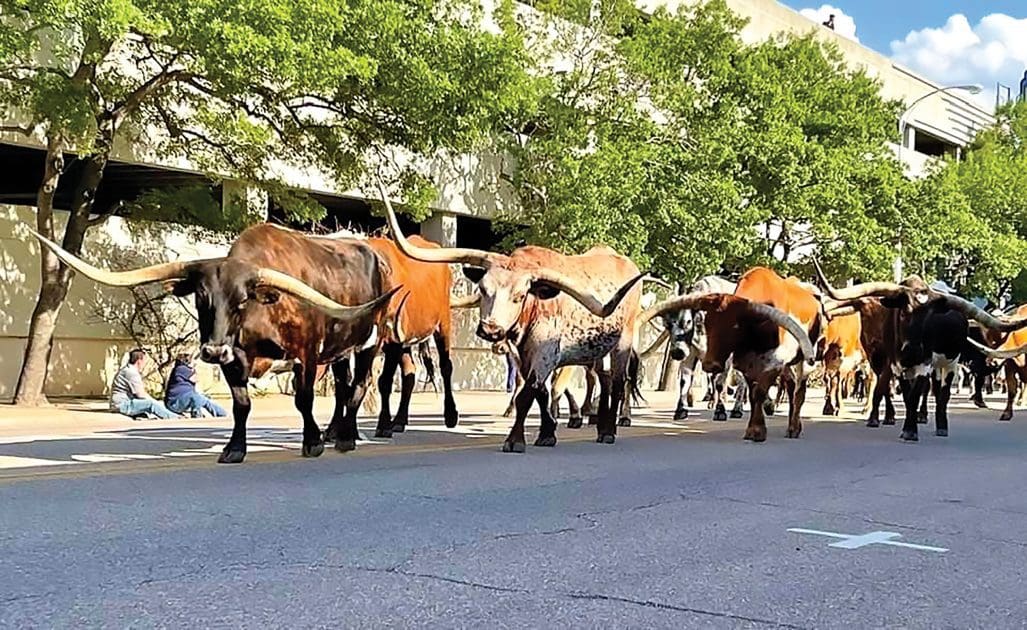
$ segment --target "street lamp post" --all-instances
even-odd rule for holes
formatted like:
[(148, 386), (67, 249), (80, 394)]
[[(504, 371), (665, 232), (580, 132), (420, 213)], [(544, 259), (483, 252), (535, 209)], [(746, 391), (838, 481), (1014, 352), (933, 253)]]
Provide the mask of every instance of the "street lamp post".
[[(899, 141), (897, 156), (904, 176), (906, 167), (903, 162), (903, 152), (906, 142), (906, 117), (919, 103), (936, 94), (956, 90), (964, 90), (972, 94), (979, 94), (982, 90), (981, 85), (971, 84), (959, 85), (939, 87), (923, 95), (912, 102), (900, 115), (898, 121)], [(896, 244), (896, 256), (893, 265), (894, 282), (901, 282), (904, 276), (903, 263), (901, 249), (901, 237)]]

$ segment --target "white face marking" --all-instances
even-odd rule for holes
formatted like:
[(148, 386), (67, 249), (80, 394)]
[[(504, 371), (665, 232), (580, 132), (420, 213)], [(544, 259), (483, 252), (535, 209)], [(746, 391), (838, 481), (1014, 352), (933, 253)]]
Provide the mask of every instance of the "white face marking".
[(513, 271), (497, 267), (493, 267), (487, 271), (478, 284), (480, 293), (482, 297), (479, 309), (480, 322), (494, 326), (504, 331), (508, 331), (516, 325), (531, 285), (531, 276), (524, 272)]

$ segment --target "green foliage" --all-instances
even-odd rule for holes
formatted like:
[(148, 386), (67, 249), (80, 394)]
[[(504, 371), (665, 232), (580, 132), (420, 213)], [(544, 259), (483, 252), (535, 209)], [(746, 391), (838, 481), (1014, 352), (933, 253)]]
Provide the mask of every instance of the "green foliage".
[[(597, 11), (587, 12), (588, 2), (535, 3), (544, 8), (556, 3), (577, 22), (616, 38), (565, 37), (557, 42), (558, 57), (576, 60), (571, 72), (555, 79), (530, 127), (530, 139), (512, 148), (519, 161), (514, 183), (527, 210), (527, 238), (574, 252), (603, 241), (668, 277), (687, 280), (725, 267), (739, 271), (756, 264), (771, 264), (783, 272), (802, 271), (815, 247), (820, 249), (837, 275), (887, 276), (893, 254), (898, 200), (905, 183), (886, 142), (892, 138), (900, 104), (882, 100), (878, 84), (863, 73), (846, 69), (837, 50), (812, 37), (783, 37), (751, 47), (743, 46), (738, 35), (745, 22), (732, 14), (723, 0), (713, 0), (669, 12), (661, 9), (643, 20), (631, 1), (606, 0)], [(553, 17), (554, 28), (575, 29)]]
[[(997, 125), (980, 133), (963, 161), (945, 163), (917, 186), (909, 203), (905, 204), (903, 216), (920, 268), (929, 275), (943, 277), (956, 287), (970, 294), (993, 295), (1010, 289), (1027, 264), (1027, 152), (1022, 141), (1027, 137), (1027, 103), (1022, 102), (1003, 107), (997, 114)], [(928, 224), (931, 230), (917, 229)]]
[[(284, 199), (291, 169), (318, 168), (337, 190), (349, 189), (369, 168), (395, 162), (382, 173), (405, 186), (410, 198), (423, 207), (429, 198), (412, 156), (431, 156), (444, 149), (468, 150), (485, 144), (503, 119), (533, 104), (533, 79), (525, 72), (527, 57), (520, 34), (510, 19), (511, 3), (504, 0), (493, 15), (486, 15), (474, 0), (193, 0), (184, 3), (159, 0), (0, 0), (0, 117), (21, 120), (51, 137), (59, 136), (82, 155), (109, 149), (111, 135), (130, 147), (136, 140), (166, 158), (185, 156), (208, 172), (258, 183)], [(296, 205), (304, 217), (310, 213), (310, 205)]]

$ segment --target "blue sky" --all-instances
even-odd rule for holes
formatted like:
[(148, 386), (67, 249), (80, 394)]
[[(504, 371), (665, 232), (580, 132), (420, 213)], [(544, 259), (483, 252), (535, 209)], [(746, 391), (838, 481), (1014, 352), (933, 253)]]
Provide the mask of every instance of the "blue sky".
[(985, 87), (981, 99), (994, 104), (996, 82), (1000, 81), (1016, 90), (1027, 65), (1027, 0), (832, 0), (828, 3), (809, 0), (782, 0), (785, 4), (818, 20), (829, 12), (836, 14), (836, 30), (888, 56), (939, 83), (946, 84), (976, 83)]

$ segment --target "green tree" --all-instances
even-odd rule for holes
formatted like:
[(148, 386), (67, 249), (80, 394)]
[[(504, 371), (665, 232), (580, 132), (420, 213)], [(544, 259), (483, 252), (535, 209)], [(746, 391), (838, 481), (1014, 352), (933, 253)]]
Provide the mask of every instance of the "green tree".
[[(464, 150), (483, 142), (509, 113), (533, 102), (523, 42), (512, 21), (512, 3), (504, 2), (494, 15), (486, 16), (473, 0), (194, 0), (186, 3), (157, 0), (0, 0), (0, 118), (2, 130), (34, 135), (46, 144), (46, 160), (37, 197), (37, 231), (54, 238), (54, 193), (64, 174), (66, 154), (75, 153), (84, 165), (75, 183), (67, 228), (60, 239), (65, 249), (78, 253), (88, 228), (104, 218), (93, 215), (93, 199), (116, 144), (140, 142), (164, 155), (184, 155), (210, 173), (259, 183), (303, 216), (314, 217), (320, 209), (289, 192), (273, 173), (281, 163), (319, 168), (342, 190), (396, 147), (416, 157), (447, 149)], [(41, 403), (56, 320), (72, 273), (46, 250), (42, 256), (42, 286), (33, 315), (15, 402), (26, 404)], [(426, 199), (426, 183), (411, 166), (398, 174), (410, 199)], [(486, 18), (497, 27), (487, 30), (479, 27)]]
[[(866, 276), (885, 274), (892, 257), (899, 193), (906, 184), (886, 143), (893, 138), (899, 105), (880, 98), (878, 84), (860, 71), (846, 69), (837, 50), (814, 37), (783, 36), (748, 48), (738, 37), (744, 23), (720, 0), (642, 16), (630, 1), (604, 0), (597, 5), (583, 1), (558, 3), (576, 34), (556, 41), (557, 57), (574, 61), (571, 70), (555, 79), (526, 140), (513, 149), (519, 160), (515, 183), (526, 211), (529, 238), (567, 250), (578, 250), (603, 241), (670, 278), (688, 279), (726, 267), (738, 270), (765, 263), (789, 272), (819, 247), (838, 274)], [(581, 37), (581, 23), (601, 37)]]
[(923, 181), (917, 183), (903, 209), (904, 241), (911, 243), (905, 250), (919, 272), (930, 277), (941, 277), (966, 294), (989, 296), (1007, 294), (1027, 264), (1027, 146), (1027, 103), (1020, 102), (1003, 107), (997, 113), (997, 124), (980, 132), (962, 160), (941, 162)]

